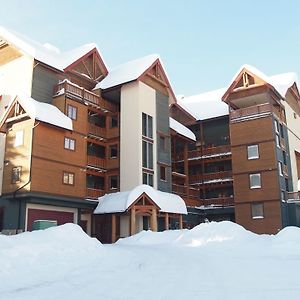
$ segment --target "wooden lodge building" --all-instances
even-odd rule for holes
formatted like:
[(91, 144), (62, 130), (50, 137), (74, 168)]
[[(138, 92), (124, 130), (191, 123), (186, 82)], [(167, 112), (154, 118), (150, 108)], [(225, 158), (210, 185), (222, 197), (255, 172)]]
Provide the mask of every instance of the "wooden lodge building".
[(105, 242), (114, 242), (120, 237), (126, 237), (143, 229), (162, 230), (173, 228), (192, 227), (206, 220), (232, 220), (257, 233), (274, 233), (288, 225), (300, 225), (298, 202), (298, 175), (300, 163), (299, 95), (295, 75), (291, 73), (268, 77), (251, 66), (243, 66), (228, 88), (186, 98), (176, 99), (160, 58), (155, 54), (129, 62), (108, 71), (99, 49), (94, 43), (64, 52), (48, 44), (42, 45), (14, 32), (0, 28), (0, 232), (11, 234), (21, 231), (32, 230), (37, 221), (55, 221), (58, 225), (68, 222), (79, 223), (87, 233)]

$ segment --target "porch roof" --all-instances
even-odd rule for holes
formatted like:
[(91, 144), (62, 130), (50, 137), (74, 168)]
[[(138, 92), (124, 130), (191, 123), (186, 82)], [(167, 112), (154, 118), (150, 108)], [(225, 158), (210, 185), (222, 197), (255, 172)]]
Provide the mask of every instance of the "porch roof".
[(187, 214), (187, 209), (185, 203), (183, 199), (177, 195), (169, 193), (159, 191), (147, 185), (141, 185), (136, 187), (130, 191), (120, 192), (109, 194), (104, 195), (103, 197), (99, 197), (99, 203), (97, 207), (94, 212), (94, 214), (99, 214), (114, 213), (125, 212), (143, 193), (147, 194), (156, 205), (160, 208), (160, 212), (172, 213), (181, 214)]

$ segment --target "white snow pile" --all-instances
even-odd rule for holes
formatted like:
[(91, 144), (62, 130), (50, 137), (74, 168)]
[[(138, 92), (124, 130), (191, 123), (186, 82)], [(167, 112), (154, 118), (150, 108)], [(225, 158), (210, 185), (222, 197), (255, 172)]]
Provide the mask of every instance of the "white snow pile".
[(256, 235), (231, 222), (200, 224), (192, 230), (167, 231), (158, 233), (150, 232), (142, 232), (132, 237), (121, 240), (114, 245), (104, 245), (89, 237), (76, 225), (67, 224), (56, 228), (9, 237), (0, 235), (0, 299), (124, 299), (266, 299), (300, 299), (300, 286), (298, 276), (300, 265), (300, 229), (293, 227), (286, 228), (276, 235)]

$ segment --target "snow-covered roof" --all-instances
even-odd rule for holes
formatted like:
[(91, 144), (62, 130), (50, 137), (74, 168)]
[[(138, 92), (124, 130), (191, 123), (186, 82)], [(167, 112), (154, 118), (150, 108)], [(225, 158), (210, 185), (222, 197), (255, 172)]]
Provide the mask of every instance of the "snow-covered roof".
[(194, 133), (189, 129), (185, 126), (176, 120), (170, 117), (169, 119), (170, 121), (170, 128), (172, 129), (181, 135), (190, 139), (194, 141), (196, 141), (196, 137)]
[(261, 79), (273, 86), (283, 98), (286, 96), (286, 93), (289, 88), (295, 83), (296, 83), (298, 87), (298, 81), (297, 74), (293, 72), (286, 73), (274, 75), (272, 76), (268, 76), (256, 68), (250, 65), (246, 64), (243, 64), (238, 71), (232, 79), (229, 86), (231, 85), (243, 69), (245, 69), (257, 76)]
[(183, 199), (177, 195), (156, 190), (150, 186), (146, 185), (141, 185), (136, 187), (130, 191), (120, 192), (109, 194), (99, 198), (99, 203), (94, 212), (94, 214), (116, 213), (120, 212), (124, 212), (145, 192), (151, 199), (160, 209), (161, 212), (173, 213), (182, 214), (187, 214), (187, 209), (185, 203)]
[[(69, 130), (73, 130), (72, 120), (64, 114), (56, 107), (50, 104), (39, 102), (28, 96), (24, 95), (17, 96), (18, 101), (26, 112), (30, 117), (32, 119), (53, 125), (62, 128)], [(15, 97), (13, 97), (11, 102), (9, 106), (13, 104)]]
[(42, 44), (32, 40), (25, 36), (1, 26), (0, 27), (0, 37), (1, 37), (37, 60), (55, 68), (62, 71), (74, 62), (76, 61), (92, 50), (96, 48), (100, 55), (101, 55), (99, 50), (96, 44), (92, 43), (83, 45), (74, 49), (65, 52), (61, 52), (58, 48), (48, 43)]
[(159, 59), (159, 55), (155, 54), (152, 54), (123, 64), (116, 67), (110, 70), (108, 74), (101, 82), (96, 85), (95, 89), (107, 89), (113, 87), (136, 80), (158, 59)]
[(229, 115), (228, 105), (222, 101), (222, 96), (227, 91), (226, 87), (221, 89), (215, 90), (188, 97), (184, 97), (182, 96), (177, 98), (177, 103), (198, 120), (208, 119), (225, 115)]

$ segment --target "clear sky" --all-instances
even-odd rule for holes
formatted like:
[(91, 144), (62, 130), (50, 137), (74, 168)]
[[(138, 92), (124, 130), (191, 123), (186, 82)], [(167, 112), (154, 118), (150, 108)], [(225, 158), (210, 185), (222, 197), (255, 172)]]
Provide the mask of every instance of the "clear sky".
[(228, 84), (241, 65), (246, 63), (253, 65), (268, 75), (292, 71), (296, 71), (300, 77), (300, 0), (253, 0), (249, 1), (227, 0), (208, 0), (204, 1), (188, 0), (183, 1), (171, 0), (115, 0), (81, 0), (53, 0), (49, 1), (35, 0), (0, 0), (0, 24), (19, 32), (42, 43), (49, 42), (64, 51), (85, 43), (93, 42), (97, 43), (109, 68), (130, 60), (154, 53), (160, 54), (176, 94), (191, 95), (223, 87)]

